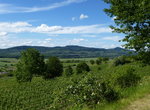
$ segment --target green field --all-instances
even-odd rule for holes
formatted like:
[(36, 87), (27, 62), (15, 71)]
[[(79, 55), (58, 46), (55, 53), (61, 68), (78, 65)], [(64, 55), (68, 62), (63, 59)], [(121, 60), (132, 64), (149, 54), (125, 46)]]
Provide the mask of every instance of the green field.
[[(72, 110), (92, 110), (90, 109), (99, 110), (126, 110), (126, 107), (132, 102), (146, 95), (150, 94), (150, 66), (144, 66), (138, 62), (132, 62), (124, 65), (114, 66), (112, 64), (113, 61), (111, 59), (109, 62), (98, 65), (91, 65), (89, 61), (90, 59), (85, 58), (81, 59), (60, 59), (64, 62), (68, 60), (81, 60), (86, 61), (89, 66), (91, 70), (89, 73), (77, 74), (75, 70), (77, 63), (72, 62), (68, 63), (64, 63), (64, 68), (69, 65), (72, 65), (75, 73), (71, 76), (67, 77), (63, 75), (59, 77), (49, 80), (45, 80), (41, 77), (34, 77), (31, 83), (20, 83), (22, 84), (17, 83), (15, 77), (10, 77), (6, 76), (0, 78), (0, 110), (67, 110), (65, 109)], [(111, 102), (105, 100), (101, 100), (96, 103), (94, 102), (98, 96), (90, 94), (92, 92), (87, 90), (93, 90), (95, 94), (100, 93), (92, 88), (97, 89), (97, 83), (106, 82), (110, 84), (107, 84), (112, 88), (119, 94), (119, 98), (115, 101)], [(123, 89), (116, 84), (116, 79), (127, 71), (130, 67), (135, 69), (135, 74), (141, 77), (140, 82), (135, 86), (124, 88)], [(18, 61), (15, 59), (0, 59), (2, 66), (6, 64), (14, 64)], [(91, 100), (84, 100), (85, 96)], [(70, 91), (76, 92), (71, 95)], [(10, 61), (9, 63), (4, 61)]]

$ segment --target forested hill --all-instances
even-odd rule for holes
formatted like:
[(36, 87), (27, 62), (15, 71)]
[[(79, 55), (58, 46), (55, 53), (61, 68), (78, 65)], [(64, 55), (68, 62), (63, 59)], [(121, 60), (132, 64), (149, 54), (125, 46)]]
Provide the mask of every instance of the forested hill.
[(49, 47), (33, 46), (17, 46), (19, 47), (14, 47), (6, 49), (0, 49), (0, 57), (3, 58), (18, 58), (20, 55), (21, 51), (26, 50), (28, 48), (34, 48), (38, 50), (46, 57), (52, 56), (56, 56), (62, 58), (81, 58), (98, 57), (100, 56), (105, 57), (115, 57), (123, 55), (128, 55), (129, 53), (130, 52), (126, 50), (118, 47), (113, 49), (96, 48), (92, 48), (79, 46), (73, 46), (57, 47)]

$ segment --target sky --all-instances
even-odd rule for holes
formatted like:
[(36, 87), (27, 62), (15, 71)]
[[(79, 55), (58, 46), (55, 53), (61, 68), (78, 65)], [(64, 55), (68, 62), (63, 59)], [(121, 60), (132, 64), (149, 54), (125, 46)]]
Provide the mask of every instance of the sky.
[(27, 45), (34, 46), (41, 46), (52, 47), (59, 46), (76, 45), (88, 47), (103, 48), (111, 48), (120, 47), (124, 44), (121, 42), (117, 42), (125, 36), (117, 33), (113, 33), (109, 26), (114, 24), (113, 18), (109, 18), (103, 10), (109, 7), (109, 5), (105, 3), (101, 0), (0, 0), (0, 48), (7, 48), (17, 46)]

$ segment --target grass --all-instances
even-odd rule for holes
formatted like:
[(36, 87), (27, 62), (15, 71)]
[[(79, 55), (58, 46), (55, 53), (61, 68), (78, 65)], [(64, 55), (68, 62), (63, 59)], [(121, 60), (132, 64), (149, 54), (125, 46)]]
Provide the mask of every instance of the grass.
[[(86, 59), (87, 63), (90, 67), (91, 71), (89, 74), (85, 73), (80, 75), (75, 74), (69, 77), (62, 76), (49, 80), (43, 80), (42, 77), (34, 77), (31, 83), (24, 83), (18, 84), (16, 81), (15, 77), (4, 77), (0, 78), (0, 110), (10, 110), (8, 109), (14, 110), (18, 109), (27, 110), (44, 110), (55, 109), (80, 110), (92, 110), (90, 109), (97, 110), (125, 110), (127, 109), (129, 104), (130, 104), (134, 101), (139, 99), (149, 94), (150, 94), (150, 66), (144, 66), (144, 67), (139, 63), (135, 62), (123, 65), (117, 66), (116, 67), (112, 65), (112, 60), (111, 60), (107, 63), (103, 63), (100, 65), (91, 65), (89, 61), (91, 59)], [(76, 98), (71, 95), (67, 95), (67, 96), (64, 94), (68, 86), (73, 85), (78, 86), (78, 84), (82, 83), (85, 79), (93, 77), (93, 76), (97, 78), (99, 81), (102, 77), (106, 82), (110, 82), (110, 86), (114, 88), (119, 94), (120, 97), (118, 101), (110, 102), (104, 101), (91, 107), (89, 106), (85, 103), (76, 103)], [(123, 89), (116, 85), (115, 83), (115, 79), (120, 75), (124, 74), (129, 67), (131, 68), (131, 67), (135, 69), (135, 74), (139, 75), (142, 79), (138, 84), (139, 85)], [(78, 64), (79, 63), (64, 63), (64, 67), (70, 65)], [(16, 59), (4, 59), (12, 62), (15, 63), (17, 62)], [(64, 61), (69, 60), (67, 59), (62, 59), (62, 61)], [(74, 67), (74, 73), (75, 71), (75, 65)], [(94, 84), (90, 87), (95, 86)], [(3, 59), (0, 59), (1, 62)], [(67, 101), (69, 102), (64, 102)]]

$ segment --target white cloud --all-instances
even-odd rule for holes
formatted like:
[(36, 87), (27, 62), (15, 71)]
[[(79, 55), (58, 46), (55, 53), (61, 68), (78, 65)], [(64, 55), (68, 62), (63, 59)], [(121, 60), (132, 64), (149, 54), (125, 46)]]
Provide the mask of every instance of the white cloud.
[(13, 33), (26, 32), (24, 31), (31, 30), (29, 29), (32, 25), (26, 22), (11, 22), (13, 23), (7, 22), (0, 22), (0, 32), (4, 32)]
[(81, 20), (86, 19), (90, 16), (83, 14), (81, 14), (79, 19)]
[(7, 35), (7, 32), (0, 32), (0, 37), (3, 37)]
[(89, 33), (87, 34), (94, 33), (108, 33), (112, 31), (109, 27), (101, 27), (101, 25), (92, 25), (78, 26), (70, 27), (54, 26), (49, 26), (45, 24), (43, 24), (37, 27), (34, 27), (28, 31), (32, 32), (41, 33), (56, 34), (84, 34)]
[(76, 38), (69, 41), (70, 46), (71, 45), (78, 45), (82, 42), (87, 40), (80, 38), (78, 39)]
[(45, 39), (45, 41), (51, 41), (53, 39), (47, 38), (49, 39)]
[(72, 26), (68, 27), (58, 26), (49, 26), (45, 24), (41, 24), (40, 26), (35, 27), (30, 24), (27, 22), (15, 22), (11, 23), (7, 22), (0, 22), (0, 32), (5, 32), (9, 34), (10, 33), (20, 33), (24, 32), (35, 33), (44, 33), (50, 35), (68, 34), (94, 34), (105, 33), (109, 33), (113, 31), (108, 27), (103, 26), (99, 24), (95, 25), (91, 25), (79, 26)]
[(96, 35), (90, 34), (84, 34), (80, 36), (84, 37), (96, 37)]
[(53, 40), (48, 38), (46, 39), (40, 40), (42, 39), (24, 39), (20, 38), (20, 39), (13, 38), (6, 36), (8, 37), (0, 38), (0, 48), (7, 48), (16, 46), (20, 46), (24, 45), (29, 46), (46, 46), (51, 47), (49, 46), (54, 46), (53, 41)]
[(64, 0), (64, 1), (56, 3), (54, 3), (48, 6), (42, 7), (35, 7), (37, 6), (31, 7), (27, 7), (15, 6), (11, 4), (0, 4), (0, 14), (13, 13), (25, 13), (34, 12), (43, 11), (50, 10), (61, 7), (69, 5), (74, 3), (78, 3), (88, 1), (86, 0)]
[(103, 40), (109, 40), (114, 41), (118, 41), (122, 39), (122, 37), (118, 36), (110, 36), (108, 37), (104, 37)]

